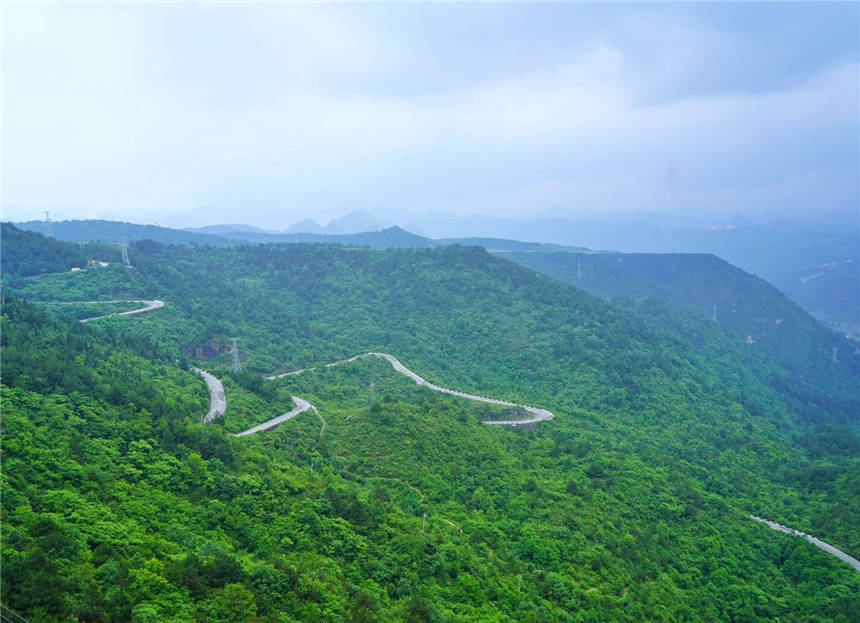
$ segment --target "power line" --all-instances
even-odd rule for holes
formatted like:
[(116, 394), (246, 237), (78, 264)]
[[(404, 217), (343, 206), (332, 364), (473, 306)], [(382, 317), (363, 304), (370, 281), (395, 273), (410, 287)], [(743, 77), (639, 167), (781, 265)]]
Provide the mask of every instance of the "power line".
[[(13, 615), (16, 619), (25, 623), (31, 623), (26, 619), (18, 614), (10, 608), (1, 603), (0, 604), (0, 609), (7, 611)], [(16, 621), (7, 617), (0, 611), (0, 617), (4, 620), (9, 621), (12, 623), (16, 623)]]

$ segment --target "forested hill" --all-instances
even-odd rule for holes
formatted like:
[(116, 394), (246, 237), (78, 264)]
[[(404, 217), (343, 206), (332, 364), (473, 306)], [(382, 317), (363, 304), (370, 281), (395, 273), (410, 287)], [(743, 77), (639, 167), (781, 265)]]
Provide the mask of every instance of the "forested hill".
[(379, 231), (365, 232), (349, 234), (284, 233), (245, 231), (233, 231), (224, 234), (243, 241), (253, 243), (312, 243), (333, 244), (349, 246), (364, 246), (378, 248), (426, 247), (435, 245), (435, 241), (409, 232), (397, 226), (393, 226)]
[(94, 244), (78, 245), (66, 244), (33, 232), (23, 230), (4, 222), (0, 224), (0, 262), (3, 274), (14, 277), (23, 276), (31, 276), (49, 272), (55, 272), (85, 267), (90, 259), (109, 260), (119, 260), (119, 250), (105, 245)]
[[(799, 539), (776, 532), (748, 518), (753, 513), (817, 536), (854, 555), (860, 550), (856, 395), (831, 396), (803, 386), (762, 354), (687, 313), (674, 324), (645, 322), (635, 313), (475, 247), (376, 250), (302, 244), (190, 249), (144, 241), (130, 244), (133, 266), (48, 274), (16, 281), (3, 306), (3, 602), (34, 621), (436, 621), (849, 620), (860, 607), (860, 573)], [(433, 384), (549, 409), (557, 416), (523, 431), (486, 426), (487, 407), (419, 387), (374, 357), (331, 368), (318, 365), (367, 351), (388, 352)], [(166, 305), (141, 317), (113, 317), (82, 324), (52, 316), (57, 302), (157, 298)], [(187, 369), (192, 363), (222, 378), (228, 404), (222, 421), (204, 425), (206, 386)], [(296, 395), (318, 407), (268, 431), (241, 438), (227, 436), (290, 410)], [(242, 372), (230, 373), (231, 337), (238, 337)], [(316, 370), (267, 382), (262, 375), (312, 366)]]
[[(68, 221), (56, 221), (51, 224), (53, 236), (58, 240), (74, 242), (98, 241), (103, 242), (127, 242), (143, 240), (150, 240), (164, 244), (206, 246), (232, 246), (244, 243), (320, 243), (381, 248), (414, 247), (434, 246), (434, 241), (408, 232), (398, 227), (391, 227), (381, 231), (351, 234), (276, 233), (257, 230), (248, 226), (220, 227), (211, 228), (212, 233), (207, 233), (207, 228), (197, 231), (193, 231), (116, 221), (94, 220), (72, 220)], [(42, 234), (47, 233), (46, 224), (40, 221), (14, 223), (17, 228)]]
[[(89, 220), (85, 221), (62, 221), (52, 224), (56, 237), (61, 240), (126, 242), (147, 239), (166, 244), (228, 246), (246, 243), (318, 243), (379, 248), (434, 247), (456, 244), (481, 246), (493, 252), (510, 253), (509, 258), (564, 280), (570, 273), (569, 258), (548, 255), (556, 253), (586, 254), (593, 257), (576, 260), (593, 263), (592, 270), (577, 284), (601, 296), (653, 296), (697, 310), (707, 305), (709, 315), (714, 304), (725, 303), (729, 305), (720, 315), (726, 327), (737, 324), (746, 335), (764, 335), (765, 326), (750, 326), (765, 317), (781, 318), (775, 310), (762, 308), (760, 315), (735, 322), (730, 306), (732, 297), (724, 295), (725, 290), (738, 286), (747, 286), (738, 272), (728, 275), (722, 266), (720, 277), (730, 277), (723, 283), (706, 280), (704, 276), (713, 272), (714, 266), (701, 263), (702, 254), (629, 254), (594, 252), (578, 247), (491, 238), (433, 239), (417, 235), (395, 226), (379, 231), (350, 234), (282, 233), (267, 232), (251, 226), (235, 225), (214, 226), (193, 230), (180, 230), (118, 222)], [(852, 287), (851, 258), (824, 264), (818, 272), (804, 276), (800, 283), (780, 272), (781, 283), (791, 283), (790, 295), (829, 326), (838, 326), (841, 332), (853, 334), (855, 321), (845, 321), (857, 313), (858, 306), (856, 287)], [(46, 226), (40, 221), (17, 224), (30, 231), (44, 233)], [(617, 265), (611, 263), (629, 256), (628, 264)], [(684, 287), (693, 283), (707, 286), (701, 289)], [(767, 299), (774, 299), (770, 295), (759, 298), (758, 307)], [(762, 294), (761, 288), (754, 286), (750, 290)], [(682, 282), (677, 281), (680, 276), (691, 276)], [(663, 279), (673, 283), (673, 287), (667, 287)], [(535, 256), (521, 255), (526, 252), (539, 254)], [(608, 280), (601, 280), (598, 275), (605, 275)]]
[(731, 338), (747, 342), (750, 348), (760, 350), (798, 377), (815, 383), (825, 391), (840, 391), (840, 383), (833, 385), (834, 375), (848, 380), (860, 378), (860, 355), (857, 351), (858, 344), (823, 326), (808, 313), (767, 282), (709, 254), (653, 254), (522, 252), (503, 252), (505, 257), (555, 278), (575, 285), (606, 299), (621, 297), (632, 299), (658, 298), (702, 318), (716, 322)]
[[(659, 298), (701, 319), (712, 319), (716, 307), (717, 325), (732, 339), (748, 343), (748, 348), (764, 354), (789, 373), (784, 382), (791, 388), (797, 383), (814, 387), (819, 394), (848, 398), (857, 394), (860, 372), (860, 358), (856, 344), (827, 329), (770, 285), (714, 256), (703, 254), (638, 254), (594, 253), (567, 247), (491, 239), (467, 239), (504, 257), (560, 280), (571, 283), (603, 298), (623, 297), (631, 299)], [(458, 244), (456, 240), (429, 240), (394, 227), (378, 232), (344, 235), (300, 234), (273, 234), (241, 230), (234, 227), (228, 231), (259, 241), (322, 242), (348, 246), (362, 246), (378, 248), (426, 248)], [(678, 322), (675, 314), (653, 313), (654, 308), (638, 305), (639, 316), (650, 322)], [(104, 234), (118, 235), (127, 227), (140, 228), (139, 235), (156, 228), (108, 222)], [(105, 221), (80, 222), (80, 233), (94, 238)], [(10, 237), (6, 246), (17, 246), (17, 238)], [(132, 254), (137, 263), (138, 250), (134, 247)], [(16, 257), (16, 252), (10, 251), (3, 256)], [(187, 233), (174, 230), (162, 230), (176, 234)], [(683, 319), (680, 324), (689, 324), (689, 319)], [(219, 284), (228, 289), (231, 284)]]
[[(77, 220), (55, 221), (51, 223), (52, 236), (58, 240), (74, 242), (103, 242), (120, 243), (141, 240), (152, 240), (163, 244), (223, 246), (238, 244), (237, 240), (223, 236), (191, 232), (152, 225), (144, 225), (125, 222), (90, 219), (92, 220)], [(47, 226), (42, 220), (13, 223), (17, 228), (41, 234), (47, 234)]]

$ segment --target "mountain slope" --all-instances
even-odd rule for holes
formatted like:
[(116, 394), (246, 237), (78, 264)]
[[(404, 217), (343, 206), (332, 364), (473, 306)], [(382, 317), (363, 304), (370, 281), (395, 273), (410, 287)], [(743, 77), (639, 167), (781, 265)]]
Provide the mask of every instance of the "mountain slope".
[[(807, 313), (768, 283), (712, 255), (680, 254), (647, 254), (511, 252), (502, 254), (512, 260), (605, 298), (624, 297), (635, 299), (654, 297), (667, 301), (703, 319), (714, 319), (734, 339), (750, 341), (750, 348), (760, 349), (799, 379), (811, 383), (826, 392), (840, 393), (840, 386), (848, 383), (856, 392), (856, 381), (860, 376), (860, 358), (856, 352), (857, 345), (821, 325)], [(833, 362), (835, 348), (837, 363)]]
[(12, 277), (24, 277), (49, 272), (56, 272), (85, 267), (89, 259), (120, 261), (118, 249), (98, 244), (74, 245), (65, 244), (37, 233), (19, 229), (8, 223), (0, 223), (0, 233), (3, 274)]
[[(586, 217), (551, 216), (519, 219), (506, 219), (484, 216), (462, 218), (451, 215), (414, 215), (410, 218), (426, 235), (436, 238), (455, 238), (465, 236), (481, 236), (577, 246), (631, 253), (710, 253), (767, 280), (822, 321), (852, 335), (860, 335), (860, 232), (855, 221), (838, 228), (787, 222), (754, 223), (738, 217), (716, 222), (708, 222), (656, 214), (639, 213)], [(807, 279), (816, 274), (830, 277)]]
[[(39, 621), (102, 616), (109, 620), (436, 620), (847, 620), (857, 610), (860, 581), (853, 569), (795, 538), (780, 535), (748, 518), (751, 512), (814, 534), (852, 554), (859, 546), (855, 426), (841, 409), (784, 391), (782, 370), (708, 322), (666, 306), (677, 322), (645, 324), (638, 315), (474, 247), (376, 250), (310, 245), (191, 249), (134, 243), (135, 268), (48, 275), (26, 280), (19, 291), (33, 301), (156, 296), (167, 304), (148, 316), (63, 324), (25, 306), (4, 308), (4, 352), (16, 354), (4, 369), (4, 449), (17, 467), (4, 471), (4, 568), (4, 599)], [(557, 416), (524, 432), (484, 426), (484, 406), (426, 390), (374, 358), (268, 382), (262, 375), (327, 362), (370, 350), (390, 352), (431, 382), (550, 408)], [(183, 368), (192, 361), (222, 378), (228, 402), (223, 423), (203, 426), (205, 384)], [(265, 433), (236, 439), (224, 435), (277, 416), (291, 406), (293, 395), (314, 403), (326, 425), (307, 412)], [(228, 339), (238, 335), (243, 372), (231, 375)]]
[[(151, 240), (165, 244), (170, 244), (222, 246), (237, 244), (237, 241), (223, 236), (168, 228), (152, 225), (142, 225), (116, 221), (94, 220), (73, 220), (69, 221), (56, 221), (52, 223), (53, 236), (58, 240), (76, 242), (128, 242), (140, 240)], [(17, 228), (38, 233), (45, 233), (45, 224), (40, 221), (14, 223)]]

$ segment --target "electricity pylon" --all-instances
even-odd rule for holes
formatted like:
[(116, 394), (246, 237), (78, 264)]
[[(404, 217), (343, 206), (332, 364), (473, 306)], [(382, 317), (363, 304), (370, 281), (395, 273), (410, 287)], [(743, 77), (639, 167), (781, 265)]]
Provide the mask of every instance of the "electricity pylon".
[(239, 338), (237, 337), (231, 338), (233, 346), (232, 353), (232, 369), (234, 373), (239, 373), (241, 369), (237, 342)]

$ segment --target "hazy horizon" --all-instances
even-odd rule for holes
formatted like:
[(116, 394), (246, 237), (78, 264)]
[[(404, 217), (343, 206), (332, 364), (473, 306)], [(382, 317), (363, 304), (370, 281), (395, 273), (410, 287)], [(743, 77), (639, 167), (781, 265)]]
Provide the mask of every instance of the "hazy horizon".
[(860, 193), (860, 108), (858, 97), (860, 5), (846, 4), (659, 5), (245, 5), (201, 4), (111, 5), (7, 4), (3, 22), (3, 220), (39, 220), (48, 209), (54, 219), (102, 218), (177, 227), (236, 222), (280, 230), (306, 218), (324, 224), (356, 209), (407, 228), (410, 217), (430, 211), (506, 218), (651, 213), (711, 220), (742, 216), (755, 222), (777, 219), (856, 226)]

